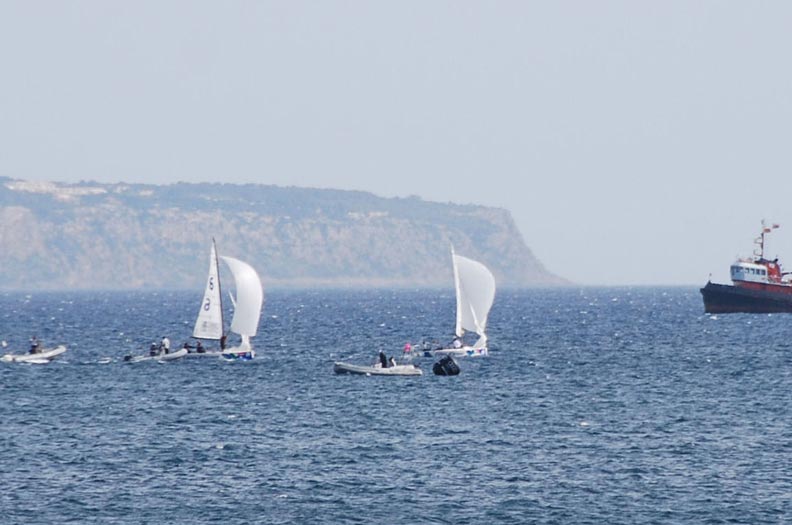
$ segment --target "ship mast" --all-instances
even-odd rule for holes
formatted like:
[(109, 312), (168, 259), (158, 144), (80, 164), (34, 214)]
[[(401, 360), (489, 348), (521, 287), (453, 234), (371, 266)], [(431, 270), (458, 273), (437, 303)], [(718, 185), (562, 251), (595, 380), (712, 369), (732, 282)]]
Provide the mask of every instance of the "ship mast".
[(756, 238), (754, 242), (759, 246), (759, 251), (754, 250), (754, 255), (757, 256), (760, 261), (764, 259), (764, 252), (765, 234), (770, 233), (774, 229), (779, 228), (780, 224), (772, 224), (770, 227), (766, 226), (765, 220), (761, 220), (762, 228), (760, 236)]

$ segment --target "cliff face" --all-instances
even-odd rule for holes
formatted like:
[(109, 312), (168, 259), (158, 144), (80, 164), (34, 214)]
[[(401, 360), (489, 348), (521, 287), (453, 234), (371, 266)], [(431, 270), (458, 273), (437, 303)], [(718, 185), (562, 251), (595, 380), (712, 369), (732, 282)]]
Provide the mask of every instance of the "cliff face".
[(0, 179), (0, 265), (3, 289), (56, 289), (201, 288), (204, 282), (211, 239), (215, 237), (219, 252), (251, 262), (267, 286), (452, 286), (449, 248), (452, 243), (458, 253), (484, 262), (492, 270), (500, 286), (546, 286), (566, 283), (547, 271), (526, 246), (508, 211), (478, 206), (431, 203), (416, 198), (387, 199), (361, 192), (252, 185), (205, 184), (143, 185), (85, 183), (75, 184), (45, 183)]

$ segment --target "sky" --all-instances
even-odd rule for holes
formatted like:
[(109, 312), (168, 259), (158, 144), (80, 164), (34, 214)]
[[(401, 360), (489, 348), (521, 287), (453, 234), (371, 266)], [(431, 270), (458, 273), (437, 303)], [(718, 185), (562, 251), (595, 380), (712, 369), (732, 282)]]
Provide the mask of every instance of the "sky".
[(792, 2), (723, 1), (404, 1), (396, 2), (332, 1), (4, 1), (0, 5), (0, 176), (31, 180), (149, 183), (198, 182), (254, 183), (370, 191), (384, 197), (418, 196), (431, 201), (481, 204), (509, 209), (527, 244), (550, 271), (582, 285), (702, 285), (709, 279), (728, 283), (728, 268), (737, 256), (750, 256), (762, 219), (782, 225), (769, 238), (768, 255), (792, 262)]

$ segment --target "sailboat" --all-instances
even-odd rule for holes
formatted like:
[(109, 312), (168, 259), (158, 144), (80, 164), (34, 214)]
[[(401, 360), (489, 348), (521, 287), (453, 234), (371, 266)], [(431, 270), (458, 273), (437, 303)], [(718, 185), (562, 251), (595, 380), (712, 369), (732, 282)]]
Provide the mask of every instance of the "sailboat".
[[(456, 321), (454, 345), (450, 348), (438, 349), (430, 352), (434, 355), (468, 356), (473, 357), (488, 355), (486, 328), (488, 315), (494, 300), (496, 286), (494, 277), (488, 268), (482, 263), (456, 254), (452, 246), (451, 251), (456, 294)], [(466, 332), (472, 332), (478, 335), (477, 341), (472, 345), (465, 345), (462, 338)]]
[(236, 298), (231, 294), (231, 299), (234, 306), (234, 314), (231, 322), (230, 331), (240, 335), (241, 339), (240, 345), (222, 350), (222, 358), (229, 360), (241, 359), (248, 360), (255, 358), (255, 352), (250, 342), (250, 338), (256, 335), (264, 299), (261, 281), (255, 269), (246, 262), (227, 256), (219, 257), (227, 264), (231, 271), (235, 280)]
[[(190, 355), (222, 356), (224, 359), (233, 360), (237, 359), (250, 360), (256, 355), (250, 343), (250, 338), (256, 335), (263, 303), (263, 290), (261, 281), (256, 271), (248, 264), (232, 257), (222, 256), (218, 258), (215, 240), (213, 239), (210, 253), (209, 270), (204, 294), (194, 327), (193, 337), (197, 339), (220, 341), (220, 351), (204, 351), (198, 350)], [(239, 346), (224, 349), (225, 338), (221, 287), (218, 260), (223, 260), (230, 269), (235, 281), (236, 297), (230, 295), (234, 309), (230, 330), (240, 335), (242, 340)]]
[[(192, 338), (225, 342), (224, 334), (222, 297), (219, 273), (218, 259), (215, 240), (213, 238), (210, 252), (208, 276), (202, 302), (195, 323)], [(222, 351), (202, 351), (202, 347), (199, 346), (195, 353), (189, 355), (212, 355), (217, 356), (221, 355)]]

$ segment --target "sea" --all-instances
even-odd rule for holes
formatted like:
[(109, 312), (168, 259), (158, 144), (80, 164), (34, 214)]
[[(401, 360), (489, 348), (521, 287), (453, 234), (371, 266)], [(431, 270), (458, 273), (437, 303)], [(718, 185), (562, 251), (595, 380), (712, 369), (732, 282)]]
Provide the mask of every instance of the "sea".
[(489, 318), (490, 356), (459, 359), (461, 374), (449, 377), (432, 374), (433, 358), (414, 358), (425, 374), (419, 378), (334, 375), (334, 361), (373, 364), (380, 350), (400, 358), (406, 343), (449, 342), (453, 334), (455, 301), (452, 290), (276, 290), (267, 293), (253, 362), (225, 362), (215, 357), (189, 357), (171, 362), (123, 362), (124, 355), (145, 354), (150, 344), (168, 336), (176, 348), (189, 339), (202, 294), (184, 291), (0, 293), (0, 337), (7, 346), (1, 352), (24, 352), (34, 334), (48, 347), (65, 343), (69, 351), (48, 365), (0, 363), (0, 521), (4, 524), (304, 524), (791, 524), (792, 520), (792, 315), (706, 314), (697, 288), (637, 288), (499, 290)]

